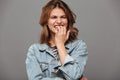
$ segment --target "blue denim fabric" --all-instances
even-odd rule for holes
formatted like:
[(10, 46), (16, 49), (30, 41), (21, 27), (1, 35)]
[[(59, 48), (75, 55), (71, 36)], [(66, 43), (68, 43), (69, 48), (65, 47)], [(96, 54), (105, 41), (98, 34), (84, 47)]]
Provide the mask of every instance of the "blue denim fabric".
[(30, 80), (65, 80), (63, 79), (70, 80), (78, 80), (82, 75), (84, 71), (86, 64), (88, 56), (87, 47), (86, 43), (82, 40), (77, 40), (71, 43), (66, 44), (65, 47), (67, 51), (67, 55), (65, 59), (65, 61), (63, 65), (61, 65), (59, 58), (56, 58), (56, 56), (54, 56), (52, 49), (46, 44), (38, 44), (40, 43), (33, 44), (29, 47), (26, 60), (26, 67), (28, 78)]

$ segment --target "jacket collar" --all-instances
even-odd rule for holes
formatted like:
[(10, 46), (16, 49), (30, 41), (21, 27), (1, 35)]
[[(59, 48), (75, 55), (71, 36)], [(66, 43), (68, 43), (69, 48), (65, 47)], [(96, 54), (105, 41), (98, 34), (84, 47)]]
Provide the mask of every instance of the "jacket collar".
[(50, 47), (46, 44), (40, 44), (39, 46), (39, 50), (42, 51), (43, 51), (49, 48)]
[[(41, 51), (43, 51), (49, 48), (50, 47), (46, 44), (40, 44), (39, 49)], [(65, 45), (66, 49), (68, 49), (72, 46), (71, 43), (69, 43)]]

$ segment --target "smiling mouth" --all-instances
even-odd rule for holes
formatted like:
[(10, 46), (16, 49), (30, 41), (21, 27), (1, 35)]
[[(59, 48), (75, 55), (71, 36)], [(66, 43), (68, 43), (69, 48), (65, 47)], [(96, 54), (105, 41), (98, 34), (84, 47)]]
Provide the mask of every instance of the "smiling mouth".
[(60, 26), (64, 26), (62, 25), (55, 25), (54, 27), (55, 29)]

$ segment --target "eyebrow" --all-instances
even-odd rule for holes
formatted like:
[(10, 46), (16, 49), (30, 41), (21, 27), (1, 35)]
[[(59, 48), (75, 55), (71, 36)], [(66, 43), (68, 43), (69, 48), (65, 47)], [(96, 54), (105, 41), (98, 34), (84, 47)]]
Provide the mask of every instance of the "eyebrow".
[[(55, 17), (56, 16), (57, 18), (57, 15), (52, 15), (49, 17)], [(60, 18), (61, 16), (64, 17), (62, 16), (66, 17), (66, 15), (61, 15)]]

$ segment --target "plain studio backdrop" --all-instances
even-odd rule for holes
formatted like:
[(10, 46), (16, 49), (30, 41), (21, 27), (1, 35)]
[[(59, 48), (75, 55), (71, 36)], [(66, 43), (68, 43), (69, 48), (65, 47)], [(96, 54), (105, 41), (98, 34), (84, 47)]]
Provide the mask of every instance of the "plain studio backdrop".
[[(88, 48), (89, 56), (86, 68), (84, 73), (88, 80), (120, 80), (120, 4), (120, 0), (64, 0), (70, 7), (77, 16), (77, 18), (75, 26), (80, 30), (79, 34), (79, 38), (84, 40), (87, 44)], [(42, 5), (43, 6), (49, 0), (0, 0), (0, 80), (27, 80), (27, 77), (25, 65), (25, 61), (28, 47), (33, 43), (34, 43), (38, 42), (39, 36), (40, 30), (41, 32), (41, 27), (39, 24), (39, 19), (41, 12)]]

